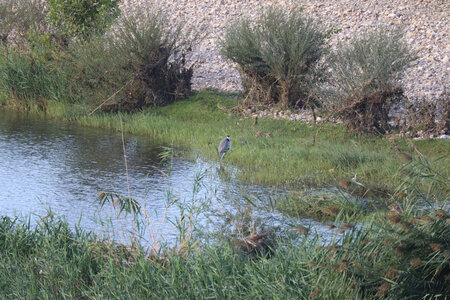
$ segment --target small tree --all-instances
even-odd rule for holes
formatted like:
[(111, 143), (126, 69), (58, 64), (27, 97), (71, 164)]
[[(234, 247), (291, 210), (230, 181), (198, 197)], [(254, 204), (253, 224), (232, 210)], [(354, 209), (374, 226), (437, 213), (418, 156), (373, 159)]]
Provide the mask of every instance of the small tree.
[(380, 28), (374, 31), (365, 33), (360, 37), (352, 39), (347, 46), (342, 46), (333, 54), (330, 60), (332, 68), (332, 76), (331, 81), (337, 92), (337, 96), (333, 99), (333, 103), (337, 109), (338, 116), (342, 118), (347, 127), (353, 131), (360, 132), (384, 132), (388, 127), (388, 114), (392, 104), (400, 98), (403, 92), (400, 83), (401, 74), (415, 58), (407, 44), (402, 41), (402, 32)]
[(247, 20), (242, 19), (233, 24), (227, 31), (221, 45), (221, 52), (223, 56), (238, 64), (244, 81), (244, 87), (249, 98), (257, 102), (270, 103), (278, 103), (285, 107), (292, 105), (308, 105), (311, 88), (318, 78), (318, 62), (326, 51), (325, 42), (326, 35), (322, 33), (319, 25), (310, 18), (304, 18), (300, 10), (295, 10), (288, 13), (278, 9), (270, 9), (263, 12), (253, 25)]
[(116, 17), (120, 14), (120, 10), (118, 6), (120, 0), (47, 0), (50, 12), (50, 17), (56, 27), (60, 28), (64, 33), (84, 39), (89, 38), (92, 34), (105, 32), (105, 31)]

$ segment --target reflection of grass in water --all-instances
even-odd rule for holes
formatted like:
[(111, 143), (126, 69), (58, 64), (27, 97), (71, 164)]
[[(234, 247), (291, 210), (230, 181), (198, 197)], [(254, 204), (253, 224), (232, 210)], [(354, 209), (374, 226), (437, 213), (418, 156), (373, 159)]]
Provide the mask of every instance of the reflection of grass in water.
[(219, 178), (225, 182), (229, 182), (232, 178), (232, 174), (225, 164), (221, 162), (219, 166), (216, 168)]

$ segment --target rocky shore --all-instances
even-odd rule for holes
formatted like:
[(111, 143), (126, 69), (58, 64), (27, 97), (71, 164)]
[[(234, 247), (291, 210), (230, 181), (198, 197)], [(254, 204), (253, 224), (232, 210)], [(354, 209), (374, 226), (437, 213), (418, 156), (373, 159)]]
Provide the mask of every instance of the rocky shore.
[(450, 5), (444, 0), (396, 0), (359, 1), (339, 0), (334, 1), (314, 0), (307, 1), (271, 0), (206, 0), (202, 1), (194, 0), (122, 0), (122, 9), (127, 13), (132, 13), (139, 10), (160, 9), (173, 21), (182, 22), (188, 30), (194, 30), (202, 33), (202, 38), (194, 50), (190, 59), (196, 66), (194, 74), (193, 86), (196, 90), (208, 87), (226, 91), (241, 91), (241, 84), (239, 75), (234, 66), (220, 56), (218, 48), (218, 41), (224, 33), (224, 28), (237, 18), (243, 16), (255, 19), (262, 9), (271, 6), (280, 6), (287, 10), (299, 7), (303, 9), (306, 15), (319, 19), (328, 27), (341, 30), (331, 40), (332, 44), (349, 39), (351, 35), (380, 25), (400, 27), (404, 28), (406, 40), (417, 53), (419, 58), (413, 66), (405, 72), (403, 82), (406, 96), (411, 100), (425, 98), (431, 100), (436, 98), (443, 93), (446, 86), (450, 86), (450, 66), (449, 62), (450, 52)]

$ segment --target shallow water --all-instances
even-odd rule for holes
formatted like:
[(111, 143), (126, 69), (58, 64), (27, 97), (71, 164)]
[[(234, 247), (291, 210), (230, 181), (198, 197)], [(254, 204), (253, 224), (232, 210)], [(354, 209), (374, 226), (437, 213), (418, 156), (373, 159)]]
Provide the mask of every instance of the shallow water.
[[(268, 226), (280, 226), (285, 228), (301, 224), (323, 233), (327, 232), (326, 227), (312, 220), (291, 220), (270, 209), (270, 202), (284, 192), (269, 187), (244, 185), (233, 179), (233, 168), (225, 163), (221, 168), (216, 164), (203, 161), (199, 158), (193, 162), (175, 157), (169, 177), (169, 163), (161, 163), (158, 155), (162, 150), (161, 146), (152, 142), (147, 136), (124, 135), (128, 173), (125, 167), (122, 138), (120, 133), (99, 129), (88, 128), (15, 113), (0, 111), (0, 215), (30, 217), (34, 224), (47, 215), (49, 207), (56, 216), (64, 217), (71, 226), (79, 225), (84, 230), (107, 234), (114, 239), (127, 239), (127, 235), (117, 233), (132, 230), (131, 222), (125, 217), (118, 217), (110, 205), (101, 210), (97, 200), (100, 191), (115, 192), (135, 198), (142, 204), (154, 229), (149, 231), (157, 233), (152, 241), (148, 230), (141, 233), (143, 241), (151, 244), (161, 237), (172, 242), (179, 233), (172, 223), (180, 216), (182, 210), (187, 217), (190, 208), (204, 204), (197, 221), (198, 225), (208, 230), (220, 227), (233, 231), (244, 215), (249, 213), (249, 222), (257, 227), (260, 221)], [(101, 223), (109, 220), (109, 227)], [(167, 204), (174, 200), (174, 205)]]

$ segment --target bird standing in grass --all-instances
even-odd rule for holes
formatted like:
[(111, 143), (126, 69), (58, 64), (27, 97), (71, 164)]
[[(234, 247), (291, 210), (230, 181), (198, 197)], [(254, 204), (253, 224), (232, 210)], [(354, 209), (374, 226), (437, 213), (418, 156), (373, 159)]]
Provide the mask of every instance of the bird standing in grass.
[(231, 149), (231, 143), (230, 138), (228, 135), (226, 138), (222, 139), (219, 145), (218, 150), (219, 156), (221, 160), (227, 152), (227, 151)]
[(398, 156), (401, 161), (405, 163), (408, 163), (412, 161), (412, 156), (406, 153), (402, 152), (398, 146), (398, 144), (394, 141), (393, 143)]

